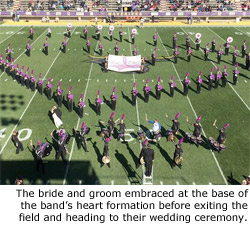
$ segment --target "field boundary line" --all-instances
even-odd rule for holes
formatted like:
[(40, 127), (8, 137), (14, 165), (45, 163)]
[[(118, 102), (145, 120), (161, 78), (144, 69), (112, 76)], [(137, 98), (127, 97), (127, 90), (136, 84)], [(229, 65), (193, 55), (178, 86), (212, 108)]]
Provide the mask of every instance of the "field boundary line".
[(25, 27), (23, 26), (18, 30), (16, 31), (8, 37), (4, 39), (4, 40), (0, 42), (0, 45), (6, 41), (8, 39), (14, 35), (22, 29)]
[[(47, 28), (35, 41), (31, 43), (31, 46), (37, 42), (40, 38), (47, 30)], [(15, 62), (27, 51), (24, 50), (16, 59), (15, 57)], [(4, 71), (0, 76), (0, 79), (5, 73)]]
[[(216, 158), (214, 153), (210, 148), (210, 152), (211, 152), (214, 159), (221, 175), (226, 185), (228, 185), (228, 183), (220, 166), (218, 160), (217, 162), (217, 158)], [(195, 116), (196, 119), (197, 117), (196, 111), (195, 111), (193, 106), (188, 95), (186, 97), (188, 100), (190, 106)], [(183, 85), (182, 85), (180, 77), (176, 69), (174, 64), (173, 63), (172, 61), (171, 63), (175, 71), (180, 83), (183, 89)], [(166, 49), (160, 36), (159, 34), (159, 38), (161, 42), (161, 43), (165, 50), (168, 56), (169, 56), (169, 55)], [(202, 126), (202, 131), (205, 137), (206, 139), (207, 137), (203, 128)], [(184, 29), (183, 31), (185, 32)]]
[(236, 27), (232, 27), (234, 28), (247, 36), (250, 37), (250, 35), (245, 32), (244, 32)]
[[(67, 178), (70, 165), (70, 163), (73, 153), (73, 151), (75, 143), (75, 139), (74, 137), (72, 144), (70, 152), (69, 160), (68, 160), (66, 169), (65, 174), (63, 181), (63, 185), (67, 184), (66, 183), (66, 178)], [(83, 97), (83, 101), (85, 101), (85, 98), (86, 96), (89, 83), (91, 74), (92, 73), (93, 65), (94, 64), (92, 61), (91, 66), (89, 72), (87, 83), (85, 89), (84, 95)], [(78, 129), (80, 121), (81, 120), (80, 117), (78, 117), (76, 129)], [(96, 45), (95, 50), (96, 52), (97, 46), (98, 48), (99, 41), (98, 41)], [(94, 57), (96, 53), (94, 52)]]
[[(229, 82), (228, 84), (235, 93), (246, 107), (250, 112), (250, 109), (248, 105), (247, 104), (243, 99), (234, 88)], [(222, 38), (214, 31), (208, 27), (209, 30), (211, 31), (216, 35), (222, 40), (225, 42), (225, 41), (227, 41)], [(214, 63), (214, 62), (210, 60), (210, 61), (215, 68), (217, 68), (217, 67)], [(185, 32), (183, 33), (187, 34), (185, 30), (181, 27), (181, 29)], [(193, 42), (194, 43), (195, 43), (193, 39), (190, 37), (190, 38)], [(202, 48), (198, 49), (203, 53), (201, 49)]]
[[(10, 139), (12, 135), (13, 131), (15, 131), (15, 130), (19, 124), (24, 115), (29, 107), (34, 98), (38, 91), (36, 90), (32, 96), (28, 104), (23, 112), (20, 117), (17, 123), (12, 130), (9, 136), (5, 142), (5, 143), (0, 151), (0, 157)], [(60, 49), (57, 55), (53, 61), (45, 75), (44, 74), (43, 80), (44, 80), (53, 66), (55, 62), (61, 53), (61, 51)], [(74, 32), (73, 30), (72, 34)], [(1, 175), (0, 177), (1, 179)]]

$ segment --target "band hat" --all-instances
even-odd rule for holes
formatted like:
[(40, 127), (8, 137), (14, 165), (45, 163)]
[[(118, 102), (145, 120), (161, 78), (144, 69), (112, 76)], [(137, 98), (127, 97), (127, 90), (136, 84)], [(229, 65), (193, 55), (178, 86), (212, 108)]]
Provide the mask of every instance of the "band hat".
[(113, 118), (115, 114), (115, 112), (112, 112), (110, 116), (110, 119), (114, 119)]
[(176, 121), (179, 117), (180, 115), (180, 112), (178, 112), (175, 116)]
[(85, 122), (83, 122), (81, 126), (82, 130), (85, 126)]

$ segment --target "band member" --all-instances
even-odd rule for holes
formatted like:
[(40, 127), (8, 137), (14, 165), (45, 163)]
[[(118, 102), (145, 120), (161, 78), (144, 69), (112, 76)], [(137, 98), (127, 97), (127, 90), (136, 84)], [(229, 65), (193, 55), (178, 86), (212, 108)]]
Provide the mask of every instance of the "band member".
[(187, 53), (187, 61), (190, 62), (191, 58), (192, 50), (190, 46), (189, 48), (186, 53)]
[(50, 39), (52, 35), (52, 31), (50, 27), (49, 26), (47, 35)]
[(89, 54), (90, 52), (90, 45), (91, 45), (90, 41), (90, 37), (89, 36), (87, 43), (87, 50)]
[(88, 128), (85, 124), (85, 122), (83, 122), (81, 126), (81, 130), (79, 131), (76, 130), (76, 128), (74, 128), (74, 131), (77, 136), (78, 134), (78, 139), (77, 144), (78, 150), (81, 149), (82, 146), (85, 152), (89, 152), (87, 148), (87, 141), (85, 135), (87, 135), (89, 133), (90, 129), (91, 128)]
[(159, 100), (160, 100), (161, 96), (162, 85), (160, 83), (161, 80), (159, 76), (158, 79), (157, 83), (155, 87), (156, 93), (156, 99)]
[(211, 47), (213, 53), (214, 52), (215, 52), (216, 41), (214, 36), (212, 42), (211, 45), (212, 43), (212, 49)]
[(135, 42), (135, 35), (136, 37), (135, 33), (131, 33), (132, 44), (136, 43)]
[(117, 125), (119, 126), (118, 137), (118, 141), (123, 140), (124, 143), (125, 141), (125, 132), (126, 126), (124, 122), (125, 114), (123, 114), (121, 120), (121, 122)]
[(100, 90), (98, 90), (97, 95), (97, 97), (95, 101), (96, 103), (96, 111), (97, 115), (99, 115), (100, 117), (101, 113), (101, 104), (103, 104), (103, 101), (100, 97)]
[(63, 123), (61, 119), (62, 115), (62, 113), (56, 106), (52, 106), (50, 113), (51, 111), (51, 115), (53, 119), (53, 121), (57, 129), (63, 128), (62, 127)]
[(188, 32), (186, 40), (186, 50), (190, 49), (188, 48), (191, 47), (190, 35)]
[(248, 70), (250, 65), (250, 50), (249, 52), (246, 56), (246, 62), (245, 60), (246, 66), (247, 71)]
[(47, 83), (46, 86), (46, 92), (48, 100), (51, 100), (51, 94), (52, 84), (51, 83), (53, 79), (51, 78), (49, 78)]
[(144, 71), (146, 60), (145, 62), (145, 57), (141, 56), (141, 62), (140, 73), (144, 73), (145, 69)]
[(11, 77), (12, 77), (14, 81), (16, 78), (16, 65), (14, 63), (15, 59), (13, 57), (12, 60), (10, 68), (10, 72), (9, 72)]
[(25, 86), (25, 77), (26, 75), (24, 70), (24, 66), (22, 66), (20, 77), (20, 81), (22, 86)]
[(218, 65), (217, 70), (215, 77), (215, 83), (214, 88), (217, 89), (219, 84), (219, 82), (221, 78), (221, 75), (220, 68)]
[(123, 34), (122, 25), (120, 28), (119, 34), (120, 42), (122, 42)]
[(106, 72), (108, 72), (108, 56), (105, 56), (105, 60), (103, 66), (104, 64), (103, 68), (103, 71)]
[(43, 95), (43, 82), (41, 73), (40, 72), (39, 77), (37, 84), (37, 88), (40, 95)]
[(133, 51), (134, 56), (137, 56), (138, 54), (137, 46), (135, 44)]
[(116, 108), (116, 104), (117, 98), (118, 97), (115, 93), (116, 91), (116, 87), (114, 87), (112, 93), (111, 97), (110, 95), (111, 103), (111, 108), (114, 112)]
[(173, 38), (173, 49), (175, 49), (177, 44), (176, 45), (177, 39), (177, 33), (175, 31)]
[(217, 120), (215, 120), (213, 126), (219, 131), (219, 135), (217, 139), (217, 142), (220, 144), (225, 144), (226, 140), (226, 135), (225, 131), (226, 129), (229, 125), (229, 123), (225, 124), (225, 125), (222, 129), (218, 129), (218, 127), (216, 125)]
[(29, 40), (27, 45), (26, 46), (26, 54), (29, 58), (30, 57), (31, 51), (31, 47), (30, 42), (32, 41)]
[(151, 146), (152, 145), (148, 144), (146, 149), (144, 149), (143, 153), (143, 157), (145, 164), (145, 176), (150, 177), (152, 173), (152, 169), (154, 158), (154, 151), (152, 148), (151, 150)]
[(205, 48), (204, 49), (204, 56), (206, 62), (208, 59), (208, 55), (210, 51), (209, 47), (209, 43), (207, 43)]
[(99, 52), (100, 56), (102, 56), (103, 48), (102, 40), (100, 40), (99, 47)]
[(246, 40), (244, 40), (244, 42), (242, 46), (242, 58), (245, 58), (247, 48), (246, 44)]
[(132, 105), (135, 106), (136, 104), (136, 100), (138, 92), (136, 89), (136, 82), (134, 82), (133, 85), (133, 87), (131, 91), (132, 99)]
[(179, 54), (178, 47), (176, 44), (175, 48), (173, 56), (174, 56), (174, 62), (176, 65), (178, 56)]
[(158, 46), (157, 45), (158, 34), (156, 30), (155, 33), (153, 36), (153, 38), (154, 46)]
[(220, 64), (222, 53), (223, 55), (222, 44), (221, 46), (220, 44), (219, 49), (217, 53), (217, 58), (218, 64)]
[(238, 76), (239, 76), (238, 63), (235, 64), (235, 69), (233, 71), (233, 84), (236, 85), (237, 84)]
[(13, 144), (14, 142), (14, 144), (16, 148), (16, 154), (19, 154), (19, 152), (24, 150), (22, 143), (20, 142), (18, 138), (18, 133), (19, 135), (18, 131), (14, 131), (12, 134), (12, 139), (11, 137)]
[(141, 164), (144, 164), (145, 163), (144, 158), (144, 150), (146, 149), (148, 141), (147, 137), (143, 142), (142, 140), (142, 146), (141, 151), (139, 156), (138, 161), (136, 165), (136, 168), (139, 168)]
[(222, 73), (222, 87), (225, 88), (226, 86), (228, 74), (226, 69), (227, 67), (228, 66), (224, 65), (224, 69)]
[(175, 118), (174, 119), (170, 119), (166, 113), (166, 118), (172, 121), (172, 125), (171, 129), (174, 135), (176, 136), (178, 132), (180, 127), (180, 123), (179, 123), (178, 119), (180, 115), (180, 112), (178, 112), (175, 116)]
[(247, 178), (246, 176), (246, 179), (242, 181), (242, 185), (250, 185), (250, 174)]
[(237, 46), (235, 46), (234, 50), (232, 56), (233, 54), (232, 59), (232, 64), (235, 65), (236, 63), (236, 59), (238, 55), (239, 55), (237, 50)]
[(41, 166), (43, 175), (44, 173), (45, 175), (45, 170), (43, 161), (42, 156), (43, 158), (43, 149), (41, 149), (41, 146), (42, 144), (40, 140), (37, 141), (37, 146), (33, 145), (32, 140), (30, 140), (30, 145), (32, 148), (36, 156), (36, 160), (37, 162), (36, 166), (36, 170), (39, 171), (40, 164)]
[(15, 71), (16, 75), (15, 74), (16, 77), (16, 81), (19, 83), (17, 84), (21, 84), (20, 79), (21, 71), (19, 69), (19, 64), (17, 64), (16, 67)]
[(65, 164), (67, 164), (66, 156), (66, 152), (68, 152), (66, 145), (66, 141), (63, 135), (63, 130), (61, 129), (58, 136), (58, 139), (56, 139), (53, 135), (53, 131), (51, 134), (52, 139), (57, 142), (58, 146), (58, 148), (56, 152), (56, 160), (59, 160), (60, 155), (62, 159)]
[(111, 136), (104, 141), (104, 146), (102, 159), (101, 166), (102, 167), (105, 165), (103, 164), (107, 164), (107, 165), (110, 169), (110, 159), (108, 151), (109, 151), (109, 142), (110, 142), (112, 138)]
[(25, 81), (26, 88), (29, 89), (30, 87), (30, 80), (29, 67), (28, 67), (26, 71), (24, 79)]
[(79, 117), (82, 118), (83, 116), (84, 111), (84, 107), (86, 107), (86, 106), (83, 100), (83, 93), (81, 93), (80, 98), (78, 104), (79, 113)]
[(179, 142), (179, 143), (175, 145), (175, 149), (174, 156), (172, 162), (172, 169), (177, 165), (181, 170), (182, 166), (182, 157), (183, 151), (181, 147), (182, 143), (184, 139), (183, 137), (182, 137)]
[(29, 31), (30, 35), (31, 36), (29, 36), (32, 41), (34, 37), (34, 31), (33, 26), (31, 26)]
[(196, 46), (196, 47), (197, 52), (200, 48), (201, 39), (200, 38), (196, 38), (195, 42)]
[(194, 142), (197, 146), (198, 148), (199, 144), (203, 143), (202, 142), (202, 137), (201, 139), (202, 133), (202, 129), (200, 124), (200, 120), (203, 118), (200, 115), (196, 120), (196, 122), (194, 123), (189, 123), (189, 121), (188, 116), (186, 120), (187, 122), (188, 123), (194, 126), (193, 136), (197, 139), (193, 140)]
[(156, 58), (156, 52), (157, 48), (154, 48), (152, 55), (152, 65), (155, 66)]
[(72, 30), (71, 26), (68, 26), (67, 29), (67, 34), (68, 38), (71, 38), (71, 30)]
[(110, 37), (110, 41), (113, 41), (113, 30), (109, 29), (109, 32), (108, 33)]
[(5, 64), (5, 60), (3, 58), (4, 54), (2, 52), (0, 59), (0, 68), (2, 72), (4, 72)]
[(67, 39), (65, 35), (63, 42), (62, 43), (62, 48), (61, 49), (63, 53), (66, 53), (67, 42), (66, 39)]
[(88, 31), (87, 26), (86, 24), (85, 27), (83, 31), (84, 35), (84, 39), (86, 40), (88, 35)]
[(115, 55), (118, 55), (119, 49), (120, 51), (120, 47), (118, 46), (118, 42), (116, 41), (114, 49), (115, 49)]
[(153, 125), (153, 135), (152, 135), (154, 140), (157, 141), (159, 141), (161, 136), (161, 125), (156, 118), (153, 122), (153, 120), (149, 120), (147, 116), (147, 113), (146, 115), (146, 121)]
[(30, 83), (30, 87), (31, 91), (35, 92), (33, 91), (35, 91), (35, 83), (36, 79), (33, 74), (34, 73), (33, 69), (31, 72)]
[(201, 70), (199, 74), (196, 83), (197, 81), (197, 86), (196, 93), (199, 94), (200, 94), (201, 88), (201, 86), (203, 82), (202, 76), (202, 72)]
[(11, 60), (11, 56), (12, 52), (11, 46), (9, 43), (8, 46), (6, 50), (6, 54), (7, 54), (6, 58), (7, 60)]
[(170, 97), (173, 97), (174, 96), (174, 92), (176, 85), (176, 83), (174, 81), (174, 74), (173, 76), (172, 74), (171, 79), (169, 83), (170, 89)]
[(70, 86), (69, 93), (67, 95), (67, 99), (68, 111), (71, 112), (72, 112), (73, 106), (73, 97), (74, 97), (72, 93), (72, 86)]
[(44, 47), (44, 51), (45, 55), (48, 55), (48, 50), (49, 44), (47, 40), (48, 39), (46, 36)]
[(100, 38), (101, 30), (97, 29), (96, 34), (96, 40), (100, 40)]
[(211, 69), (210, 73), (208, 77), (208, 91), (211, 91), (212, 87), (212, 84), (214, 80), (214, 76), (213, 72), (214, 68), (212, 66)]
[(59, 109), (62, 105), (62, 101), (63, 97), (62, 99), (63, 90), (61, 88), (62, 81), (59, 81), (58, 86), (56, 92), (57, 100), (57, 102)]
[(224, 43), (225, 51), (225, 55), (228, 56), (229, 52), (230, 44), (227, 40), (225, 44)]
[(182, 81), (184, 89), (183, 94), (185, 96), (189, 95), (188, 94), (188, 89), (191, 82), (188, 78), (189, 74), (187, 71), (185, 79)]
[(149, 99), (149, 96), (151, 89), (148, 85), (149, 83), (149, 79), (147, 79), (146, 82), (146, 84), (143, 89), (144, 93), (144, 102), (147, 103), (148, 103)]

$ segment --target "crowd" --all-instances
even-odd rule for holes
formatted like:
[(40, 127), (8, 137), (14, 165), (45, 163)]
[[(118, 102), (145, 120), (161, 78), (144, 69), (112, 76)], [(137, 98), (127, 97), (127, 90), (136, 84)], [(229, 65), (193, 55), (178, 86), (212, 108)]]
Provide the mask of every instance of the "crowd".
[(250, 9), (250, 0), (244, 0), (242, 4), (241, 5), (242, 10), (245, 11), (249, 11)]
[(133, 0), (131, 6), (131, 10), (134, 11), (157, 11), (159, 10), (160, 0), (143, 0), (141, 1), (137, 0)]

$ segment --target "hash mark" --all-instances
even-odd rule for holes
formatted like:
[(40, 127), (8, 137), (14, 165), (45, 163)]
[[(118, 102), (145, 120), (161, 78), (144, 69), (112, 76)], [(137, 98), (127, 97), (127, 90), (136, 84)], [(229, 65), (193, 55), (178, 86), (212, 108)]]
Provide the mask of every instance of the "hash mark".
[(69, 79), (69, 82), (71, 82), (71, 79)]
[(164, 182), (160, 181), (160, 185), (163, 185), (163, 183)]
[(78, 79), (78, 82), (80, 82), (80, 79)]
[(112, 185), (114, 185), (114, 181), (112, 179), (111, 184)]
[(179, 185), (179, 181), (176, 181), (176, 185)]

